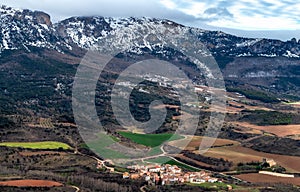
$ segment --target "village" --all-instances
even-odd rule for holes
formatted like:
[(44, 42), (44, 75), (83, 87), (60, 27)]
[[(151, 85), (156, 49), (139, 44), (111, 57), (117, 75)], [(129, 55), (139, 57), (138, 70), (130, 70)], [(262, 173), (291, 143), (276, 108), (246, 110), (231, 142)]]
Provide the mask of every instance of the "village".
[[(146, 181), (148, 185), (170, 185), (191, 183), (191, 184), (214, 183), (224, 183), (223, 179), (213, 177), (211, 172), (202, 170), (194, 172), (185, 170), (181, 168), (176, 165), (164, 164), (160, 165), (160, 164), (135, 165), (127, 166), (127, 172), (119, 172), (115, 170), (115, 167), (111, 167), (106, 164), (112, 165), (113, 163), (109, 161), (105, 161), (95, 158), (98, 162), (97, 169), (101, 169), (104, 168), (110, 172), (117, 173), (121, 174), (123, 179), (140, 180)], [(261, 175), (266, 175), (279, 177), (284, 178), (293, 178), (296, 176), (292, 174), (279, 173), (263, 170), (257, 171)], [(261, 165), (267, 165), (267, 168), (273, 168), (278, 164), (272, 159), (263, 158)], [(232, 185), (227, 185), (229, 191), (232, 189)], [(238, 180), (240, 179), (234, 178)]]
[(123, 173), (123, 178), (125, 179), (129, 178), (130, 179), (143, 179), (148, 182), (149, 185), (168, 185), (182, 183), (192, 183), (199, 184), (207, 182), (213, 183), (218, 182), (222, 182), (222, 180), (220, 179), (215, 178), (211, 177), (211, 174), (204, 171), (194, 172), (187, 172), (182, 170), (182, 169), (175, 165), (163, 164), (165, 165), (157, 165), (151, 164), (153, 165), (137, 165), (126, 167), (132, 171)]

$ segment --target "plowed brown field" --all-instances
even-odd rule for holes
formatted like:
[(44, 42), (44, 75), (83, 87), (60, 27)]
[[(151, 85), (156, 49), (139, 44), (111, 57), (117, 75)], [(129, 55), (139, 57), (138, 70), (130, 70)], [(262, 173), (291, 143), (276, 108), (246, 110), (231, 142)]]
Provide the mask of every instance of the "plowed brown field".
[(249, 128), (263, 131), (267, 132), (272, 133), (280, 137), (284, 137), (290, 135), (299, 135), (300, 133), (300, 125), (285, 125), (267, 126), (262, 126), (254, 125), (249, 123), (243, 122), (235, 122), (234, 124), (244, 127), (245, 127)]
[(64, 185), (62, 184), (57, 182), (44, 180), (13, 180), (11, 181), (4, 181), (0, 182), (0, 186), (5, 186), (22, 187), (58, 187)]
[(252, 183), (287, 183), (300, 186), (300, 178), (286, 178), (273, 176), (260, 174), (252, 173), (254, 174), (247, 174), (237, 175), (234, 177), (240, 178), (240, 179), (248, 181)]

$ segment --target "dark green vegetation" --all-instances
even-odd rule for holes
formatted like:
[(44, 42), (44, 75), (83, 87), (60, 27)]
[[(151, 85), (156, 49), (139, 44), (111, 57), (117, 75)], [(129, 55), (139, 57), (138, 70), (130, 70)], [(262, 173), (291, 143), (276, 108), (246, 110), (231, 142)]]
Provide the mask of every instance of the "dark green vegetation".
[(298, 156), (300, 156), (300, 150), (299, 145), (300, 147), (299, 141), (288, 138), (280, 138), (272, 136), (263, 136), (252, 140), (245, 144), (248, 147), (250, 147), (255, 150), (269, 153), (285, 155)]
[(155, 147), (158, 146), (167, 141), (175, 140), (179, 139), (184, 138), (184, 137), (174, 134), (169, 133), (161, 134), (140, 134), (129, 132), (123, 132), (121, 131), (118, 133), (124, 137), (128, 138), (137, 143), (143, 145), (151, 147)]
[[(193, 153), (192, 151), (184, 150), (180, 153), (186, 158), (177, 157), (175, 158), (187, 164), (192, 165), (195, 167), (198, 167), (202, 169), (208, 169), (206, 170), (216, 171), (220, 172), (229, 171), (232, 166), (233, 166), (233, 162), (226, 160), (222, 158), (218, 159), (219, 158), (206, 157), (205, 155), (201, 155)], [(194, 160), (205, 163), (207, 165), (200, 165), (194, 162)]]
[(234, 60), (234, 58), (232, 57), (217, 55), (216, 54), (215, 59), (217, 63), (220, 68), (220, 69), (224, 69), (228, 63), (233, 62)]
[(253, 162), (242, 163), (238, 163), (237, 166), (237, 174), (250, 173), (256, 173), (262, 170), (265, 171), (267, 171), (279, 173), (283, 173), (287, 170), (285, 168), (278, 165), (271, 167), (270, 166), (268, 163), (264, 162), (255, 162), (251, 161)]
[(276, 103), (280, 102), (273, 94), (264, 92), (263, 91), (259, 91), (251, 89), (238, 88), (234, 87), (226, 87), (227, 91), (232, 92), (237, 92), (245, 96), (250, 99), (257, 100), (267, 103)]
[[(129, 98), (130, 112), (136, 120), (141, 122), (145, 122), (149, 121), (151, 117), (149, 111), (149, 107), (151, 103), (156, 100), (159, 100), (168, 105), (181, 105), (177, 98), (167, 96), (171, 93), (172, 89), (164, 87), (158, 86), (158, 83), (146, 81), (144, 81), (134, 88), (131, 93)], [(119, 128), (121, 127), (113, 114), (112, 109), (110, 105), (110, 98), (105, 95), (110, 95), (109, 91), (113, 88), (113, 84), (107, 84), (103, 82), (110, 81), (114, 81), (114, 76), (111, 74), (105, 74), (101, 82), (97, 86), (97, 91), (102, 94), (96, 95), (96, 105), (97, 111), (100, 117), (101, 123), (109, 129), (111, 130), (112, 127)], [(161, 127), (153, 133), (169, 132), (173, 132), (177, 129), (172, 124), (172, 117), (180, 115), (175, 109), (167, 109), (165, 121)], [(138, 91), (141, 89), (146, 91), (150, 93)]]
[(262, 126), (267, 125), (286, 125), (299, 123), (299, 121), (297, 120), (295, 115), (290, 113), (285, 113), (274, 111), (270, 111), (256, 110), (254, 111), (244, 111), (242, 112), (246, 114), (240, 119), (243, 121), (245, 121)]
[[(192, 186), (197, 186), (207, 191), (224, 191), (228, 189), (228, 184), (224, 183), (203, 183), (199, 184), (188, 184)], [(231, 185), (234, 189), (238, 187), (235, 185)]]
[[(59, 59), (60, 54), (53, 53), (52, 58), (43, 56), (50, 54), (44, 50), (37, 49), (34, 53), (28, 53), (21, 51), (6, 51), (1, 53), (0, 62), (1, 71), (0, 69), (0, 110), (1, 114), (10, 115), (28, 115), (30, 112), (35, 113), (41, 113), (45, 117), (54, 115), (58, 119), (62, 119), (65, 117), (72, 118), (71, 112), (71, 103), (67, 96), (71, 96), (71, 85), (73, 76), (76, 71), (76, 65), (71, 65), (65, 62), (63, 57)], [(61, 89), (57, 89), (57, 84), (62, 84)]]
[(15, 125), (14, 121), (13, 121), (10, 119), (4, 116), (0, 116), (0, 127), (6, 127), (7, 128), (11, 127)]
[(248, 162), (246, 163), (238, 163), (237, 166), (237, 172), (242, 173), (246, 173), (257, 172), (263, 169), (264, 168), (270, 167), (267, 165), (265, 165), (260, 162)]

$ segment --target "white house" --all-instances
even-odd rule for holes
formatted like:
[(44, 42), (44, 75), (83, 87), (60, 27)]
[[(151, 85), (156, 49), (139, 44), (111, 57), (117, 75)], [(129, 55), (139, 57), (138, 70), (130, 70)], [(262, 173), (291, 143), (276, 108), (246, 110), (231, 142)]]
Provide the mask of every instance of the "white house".
[(156, 173), (160, 172), (161, 168), (159, 167), (151, 167), (150, 169), (149, 167), (149, 172), (153, 172)]

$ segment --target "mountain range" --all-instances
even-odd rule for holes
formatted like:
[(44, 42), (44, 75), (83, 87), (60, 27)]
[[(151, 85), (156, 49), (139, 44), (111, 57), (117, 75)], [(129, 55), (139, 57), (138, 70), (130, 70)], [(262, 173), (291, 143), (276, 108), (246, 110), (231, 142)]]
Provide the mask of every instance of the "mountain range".
[(218, 31), (211, 31), (193, 28), (184, 26), (168, 20), (155, 19), (149, 18), (113, 18), (96, 16), (90, 17), (72, 17), (54, 24), (52, 23), (48, 14), (39, 11), (35, 11), (16, 9), (4, 6), (0, 7), (0, 24), (1, 28), (0, 41), (0, 51), (11, 49), (25, 49), (30, 46), (53, 49), (60, 51), (64, 49), (71, 49), (75, 46), (85, 49), (97, 48), (97, 43), (99, 39), (104, 38), (113, 31), (119, 30), (120, 32), (125, 28), (132, 26), (149, 27), (157, 28), (162, 27), (167, 28), (172, 25), (183, 30), (188, 29), (202, 42), (206, 45), (213, 54), (218, 54), (237, 57), (251, 56), (275, 57), (279, 56), (299, 58), (300, 54), (300, 43), (295, 39), (285, 42), (279, 40), (246, 38), (238, 37)]

